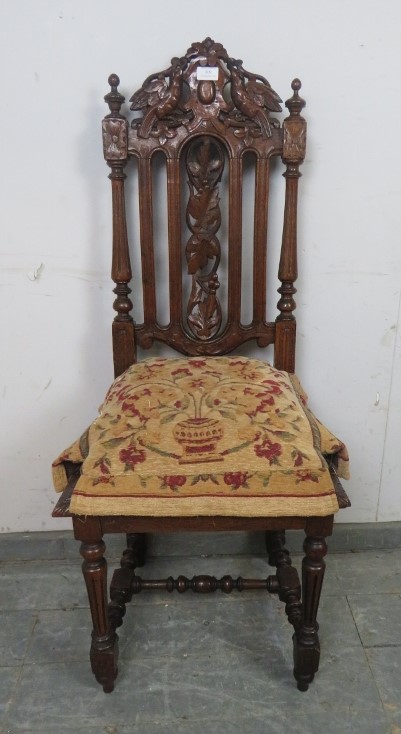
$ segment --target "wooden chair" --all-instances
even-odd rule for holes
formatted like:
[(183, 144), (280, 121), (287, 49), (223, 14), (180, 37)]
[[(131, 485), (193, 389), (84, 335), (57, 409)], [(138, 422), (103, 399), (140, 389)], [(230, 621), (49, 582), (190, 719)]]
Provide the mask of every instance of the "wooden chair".
[[(298, 78), (293, 81), (286, 119), (281, 123), (270, 113), (279, 113), (281, 100), (264, 77), (245, 70), (241, 61), (228, 56), (222, 45), (208, 38), (192, 45), (182, 58), (173, 58), (170, 67), (149, 76), (130, 100), (135, 114), (130, 125), (120, 110), (124, 102), (115, 73), (108, 78), (112, 90), (104, 97), (111, 111), (103, 121), (104, 156), (111, 170), (113, 217), (112, 277), (115, 283), (113, 350), (116, 380), (110, 388), (96, 422), (53, 465), (55, 486), (62, 494), (52, 515), (72, 517), (75, 538), (82, 542), (83, 569), (93, 622), (90, 657), (94, 674), (106, 693), (112, 691), (117, 673), (117, 627), (122, 623), (126, 603), (141, 590), (156, 590), (205, 592), (262, 589), (280, 596), (294, 630), (294, 673), (299, 690), (306, 691), (318, 668), (319, 650), (317, 612), (325, 567), (326, 537), (331, 535), (335, 511), (350, 504), (337, 476), (346, 476), (346, 448), (313, 417), (295, 375), (295, 282), (297, 275), (296, 221), (299, 168), (305, 155), (306, 126)], [(277, 572), (263, 579), (199, 576), (148, 580), (136, 575), (135, 568), (145, 563), (146, 534), (182, 531), (229, 531), (265, 531), (269, 562)], [(268, 200), (272, 158), (280, 156), (284, 164), (285, 200), (282, 245), (278, 276), (280, 281), (277, 319), (268, 322), (266, 312)], [(152, 172), (155, 153), (162, 154), (167, 173), (167, 220), (169, 313), (162, 321), (157, 306), (153, 220), (159, 203), (153, 198)], [(131, 270), (125, 209), (124, 170), (129, 159), (137, 166), (144, 315), (142, 324), (132, 320), (130, 293)], [(113, 575), (108, 603), (104, 534), (119, 532), (128, 536), (120, 567)], [(253, 232), (243, 233), (243, 162), (246, 154), (254, 167)], [(285, 545), (285, 529), (305, 530), (302, 587)], [(253, 315), (247, 324), (241, 315), (243, 250), (252, 262), (252, 275)], [(175, 359), (154, 358), (137, 361), (137, 347), (147, 351), (156, 341), (173, 348), (183, 355)], [(274, 365), (237, 354), (249, 340), (261, 348), (274, 344)], [(219, 301), (219, 278), (225, 276), (228, 287)]]

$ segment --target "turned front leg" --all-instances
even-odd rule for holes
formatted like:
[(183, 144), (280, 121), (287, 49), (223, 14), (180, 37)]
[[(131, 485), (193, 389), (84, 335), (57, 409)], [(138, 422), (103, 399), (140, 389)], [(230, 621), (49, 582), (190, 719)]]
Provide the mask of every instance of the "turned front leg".
[(117, 665), (118, 651), (118, 638), (111, 626), (108, 618), (107, 605), (107, 564), (104, 557), (105, 543), (101, 539), (96, 542), (82, 542), (80, 552), (84, 559), (82, 569), (87, 589), (93, 624), (92, 641), (90, 655), (92, 670), (98, 682), (102, 685), (105, 692), (112, 692), (118, 671)]
[(297, 681), (299, 691), (306, 691), (318, 669), (320, 656), (320, 649), (318, 633), (317, 615), (325, 569), (324, 557), (327, 552), (327, 545), (324, 537), (307, 537), (304, 542), (304, 548), (305, 556), (302, 563), (302, 621), (300, 626), (293, 636), (294, 646), (294, 675)]

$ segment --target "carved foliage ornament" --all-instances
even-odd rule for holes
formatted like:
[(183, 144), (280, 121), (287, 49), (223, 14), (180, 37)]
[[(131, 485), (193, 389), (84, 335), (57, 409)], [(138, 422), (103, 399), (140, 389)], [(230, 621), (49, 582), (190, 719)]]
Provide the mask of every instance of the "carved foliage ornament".
[(206, 115), (218, 124), (233, 127), (236, 135), (250, 141), (254, 137), (271, 137), (273, 127), (279, 127), (279, 122), (270, 116), (270, 112), (281, 112), (280, 99), (265, 77), (246, 71), (242, 65), (242, 61), (229, 57), (223, 46), (207, 37), (202, 43), (193, 43), (184, 56), (180, 58), (174, 57), (169, 67), (160, 72), (150, 75), (130, 99), (132, 110), (141, 112), (142, 116), (134, 119), (132, 125), (140, 138), (157, 137), (162, 144), (170, 137), (174, 137), (178, 128), (183, 124), (190, 131), (195, 130), (202, 122)]
[[(224, 169), (224, 150), (217, 140), (208, 136), (203, 136), (194, 140), (189, 147), (186, 159), (188, 175), (189, 197), (186, 213), (187, 225), (192, 234), (186, 245), (186, 255), (188, 266), (188, 273), (192, 275), (192, 288), (187, 307), (187, 320), (189, 328), (198, 339), (207, 340), (213, 337), (218, 331), (221, 325), (222, 316), (220, 304), (216, 295), (219, 285), (217, 270), (220, 260), (220, 243), (216, 235), (221, 223), (218, 186)], [(213, 265), (208, 269), (210, 260)]]

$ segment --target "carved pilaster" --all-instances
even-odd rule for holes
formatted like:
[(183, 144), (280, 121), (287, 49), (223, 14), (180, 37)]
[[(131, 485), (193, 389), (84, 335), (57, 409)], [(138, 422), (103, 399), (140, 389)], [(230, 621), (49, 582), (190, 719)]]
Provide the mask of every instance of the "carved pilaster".
[(113, 73), (108, 80), (112, 90), (104, 97), (110, 109), (110, 114), (106, 116), (102, 123), (104, 156), (111, 170), (109, 177), (112, 184), (113, 238), (112, 278), (116, 285), (114, 292), (116, 296), (113, 306), (117, 313), (113, 325), (113, 348), (115, 373), (116, 377), (126, 369), (136, 360), (134, 326), (130, 312), (132, 308), (132, 303), (129, 297), (131, 291), (129, 286), (132, 276), (129, 252), (126, 220), (124, 183), (125, 175), (124, 170), (128, 157), (128, 123), (119, 110), (125, 99), (118, 91), (119, 77)]

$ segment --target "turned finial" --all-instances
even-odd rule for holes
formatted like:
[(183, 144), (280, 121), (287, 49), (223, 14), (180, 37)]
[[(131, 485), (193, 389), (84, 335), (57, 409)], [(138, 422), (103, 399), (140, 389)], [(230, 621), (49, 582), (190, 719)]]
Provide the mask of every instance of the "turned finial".
[(125, 98), (118, 90), (118, 85), (120, 84), (120, 80), (117, 74), (111, 74), (108, 79), (108, 82), (112, 90), (104, 97), (105, 102), (109, 105), (110, 113), (107, 117), (119, 118), (123, 117), (120, 113), (121, 107), (125, 100)]
[(306, 103), (299, 95), (299, 91), (302, 85), (300, 79), (296, 78), (291, 82), (291, 87), (293, 91), (292, 97), (285, 102), (285, 105), (290, 112), (290, 117), (299, 117), (302, 110)]

